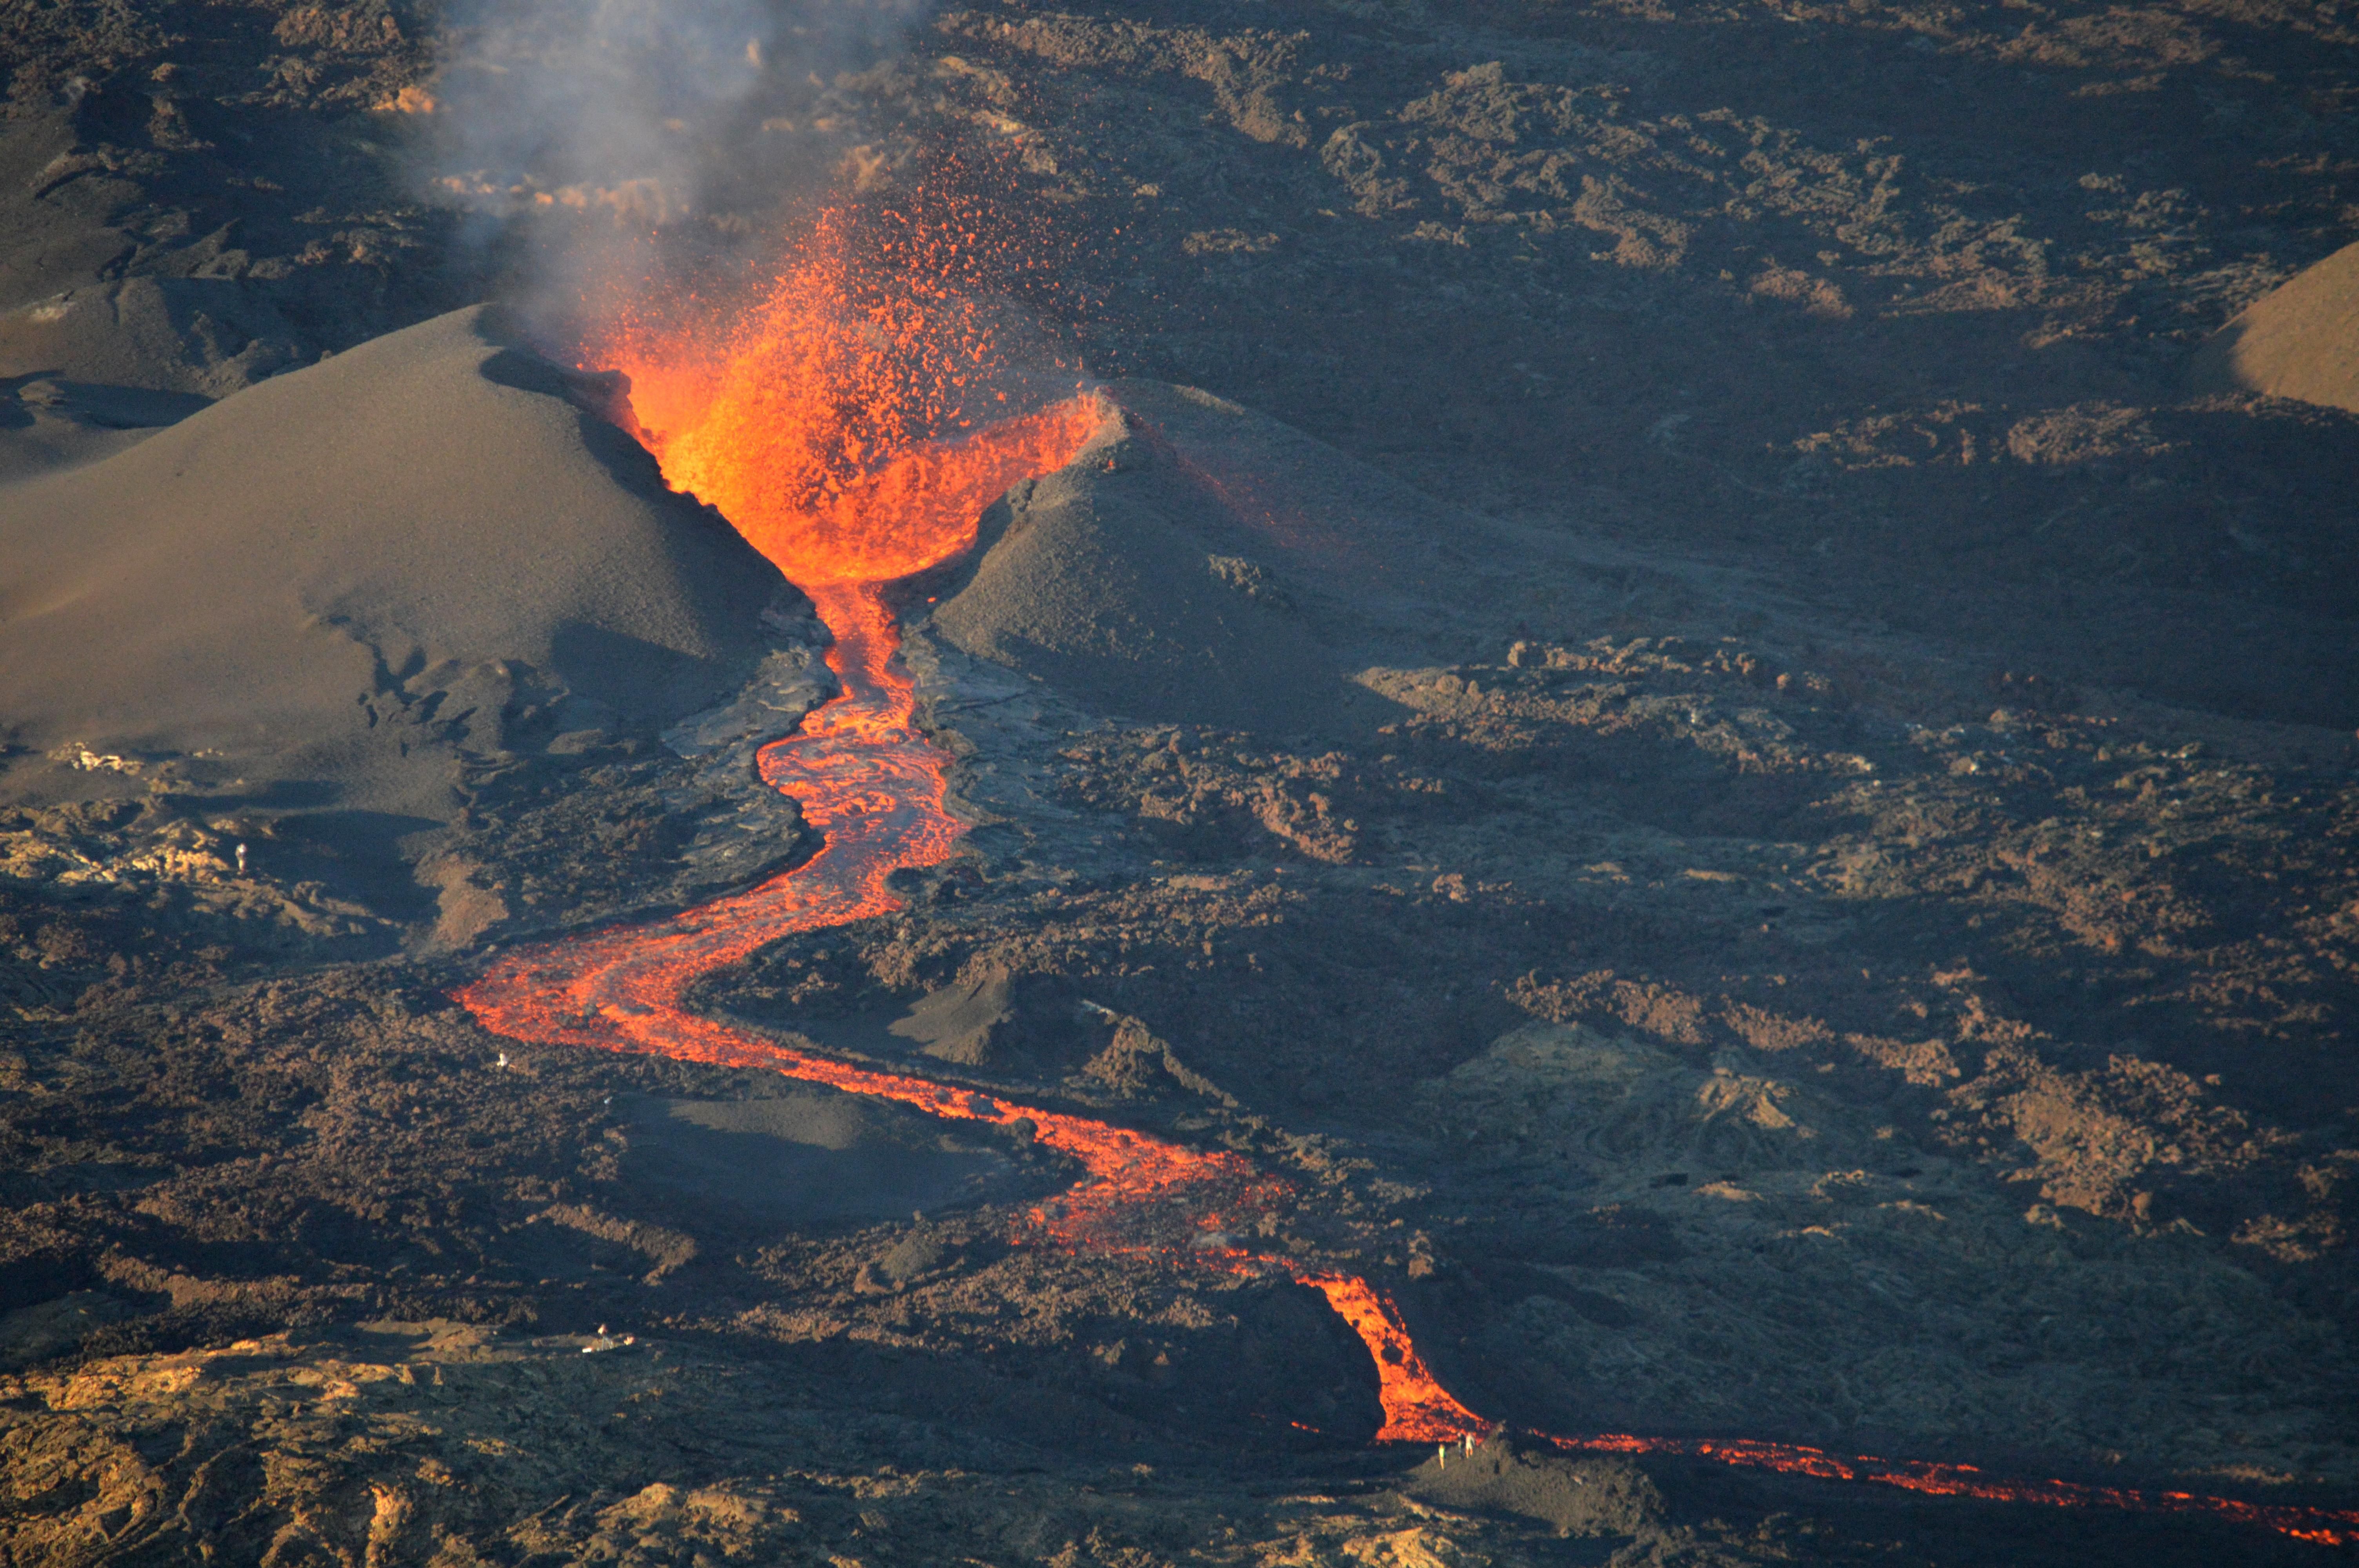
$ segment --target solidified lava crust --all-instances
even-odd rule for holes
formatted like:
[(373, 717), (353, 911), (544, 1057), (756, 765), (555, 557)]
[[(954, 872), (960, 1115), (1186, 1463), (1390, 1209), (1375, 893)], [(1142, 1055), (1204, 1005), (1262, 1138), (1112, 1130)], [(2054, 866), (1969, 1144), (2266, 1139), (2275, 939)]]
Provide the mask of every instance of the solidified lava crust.
[[(1426, 1365), (1393, 1302), (1360, 1276), (1300, 1269), (1288, 1260), (1225, 1247), (1190, 1247), (1154, 1217), (1171, 1215), (1209, 1236), (1231, 1215), (1268, 1208), (1290, 1194), (1235, 1154), (1201, 1151), (1091, 1119), (813, 1055), (687, 1010), (680, 1000), (692, 982), (781, 938), (897, 910), (886, 880), (897, 870), (938, 864), (952, 851), (961, 826), (946, 808), (946, 759), (914, 731), (912, 682), (895, 664), (895, 625), (874, 584), (816, 586), (813, 601), (836, 637), (828, 657), (843, 694), (759, 756), (763, 781), (796, 799), (826, 842), (807, 862), (744, 893), (713, 901), (655, 926), (621, 928), (510, 955), (458, 996), (486, 1027), (507, 1037), (755, 1068), (903, 1104), (944, 1119), (1031, 1125), (1038, 1141), (1079, 1162), (1089, 1180), (1031, 1216), (1041, 1240), (1073, 1250), (1149, 1251), (1172, 1265), (1279, 1272), (1318, 1291), (1367, 1347), (1376, 1368), (1384, 1420), (1375, 1442), (1452, 1444), (1493, 1427), (1446, 1390)], [(1828, 1480), (1865, 1482), (1933, 1495), (2066, 1508), (2206, 1514), (2324, 1544), (2359, 1543), (2359, 1513), (2261, 1505), (2223, 1498), (1992, 1477), (1970, 1466), (1832, 1455), (1814, 1448), (1757, 1441), (1528, 1433), (1564, 1454), (1673, 1454)]]

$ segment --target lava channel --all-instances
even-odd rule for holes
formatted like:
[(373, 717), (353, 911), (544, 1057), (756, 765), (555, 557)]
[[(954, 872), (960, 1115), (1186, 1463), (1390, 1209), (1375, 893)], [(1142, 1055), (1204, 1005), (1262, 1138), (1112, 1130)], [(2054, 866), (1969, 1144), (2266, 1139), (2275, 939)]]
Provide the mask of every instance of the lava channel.
[[(640, 431), (673, 484), (717, 502), (744, 535), (808, 591), (835, 640), (826, 657), (842, 692), (757, 755), (762, 780), (797, 801), (821, 847), (793, 871), (661, 921), (572, 937), (507, 954), (456, 997), (490, 1032), (515, 1039), (759, 1069), (898, 1102), (935, 1116), (1024, 1130), (1082, 1165), (1087, 1179), (1029, 1215), (1034, 1239), (1077, 1251), (1151, 1256), (1172, 1266), (1286, 1277), (1319, 1291), (1367, 1347), (1378, 1374), (1382, 1443), (1451, 1443), (1499, 1431), (1448, 1392), (1420, 1357), (1396, 1303), (1364, 1279), (1252, 1251), (1231, 1239), (1292, 1197), (1291, 1184), (1229, 1152), (1199, 1150), (1094, 1119), (803, 1052), (684, 1006), (688, 987), (785, 937), (898, 911), (891, 873), (941, 862), (962, 830), (946, 806), (948, 759), (914, 731), (911, 679), (895, 663), (898, 632), (880, 589), (971, 546), (981, 511), (1016, 481), (1064, 466), (1116, 409), (1086, 394), (1018, 418), (976, 423), (931, 404), (919, 412), (971, 432), (953, 441), (915, 441), (907, 406), (912, 362), (933, 377), (963, 318), (942, 290), (919, 291), (915, 304), (859, 297), (834, 246), (807, 250), (713, 364), (683, 339), (659, 344), (625, 335), (608, 347), (632, 377), (634, 407), (660, 418)], [(2212, 1515), (2328, 1544), (2359, 1543), (2359, 1513), (2257, 1505), (2223, 1498), (1996, 1478), (1966, 1466), (1832, 1455), (1803, 1445), (1601, 1434), (1571, 1438), (1531, 1431), (1526, 1435), (1564, 1453), (1669, 1454), (1812, 1476), (2017, 1503)], [(990, 344), (972, 336), (951, 346), (987, 362)]]
[[(1370, 1350), (1385, 1419), (1376, 1442), (1447, 1444), (1499, 1431), (1449, 1393), (1423, 1361), (1395, 1303), (1367, 1281), (1225, 1244), (1249, 1217), (1286, 1203), (1292, 1187), (1228, 1151), (1201, 1151), (1106, 1122), (790, 1049), (765, 1035), (689, 1011), (679, 1000), (691, 983), (783, 937), (899, 910), (886, 880), (897, 869), (937, 864), (951, 851), (962, 827), (946, 808), (946, 757), (914, 732), (912, 683), (896, 665), (897, 630), (875, 584), (830, 583), (810, 590), (836, 641), (828, 656), (843, 693), (758, 756), (763, 780), (797, 800), (823, 845), (808, 861), (754, 888), (647, 925), (611, 929), (508, 955), (458, 998), (487, 1029), (506, 1037), (758, 1069), (898, 1102), (938, 1117), (1017, 1128), (1080, 1162), (1088, 1179), (1030, 1215), (1037, 1240), (1077, 1251), (1151, 1255), (1173, 1266), (1283, 1275), (1319, 1291)], [(1609, 1433), (1570, 1437), (1529, 1430), (1524, 1435), (1562, 1453), (1678, 1455), (1808, 1476), (2020, 1504), (2208, 1515), (2327, 1544), (2359, 1544), (2359, 1513), (2263, 1505), (2218, 1497), (1997, 1477), (1969, 1466), (1831, 1454), (1816, 1448), (1743, 1440), (1690, 1440)]]

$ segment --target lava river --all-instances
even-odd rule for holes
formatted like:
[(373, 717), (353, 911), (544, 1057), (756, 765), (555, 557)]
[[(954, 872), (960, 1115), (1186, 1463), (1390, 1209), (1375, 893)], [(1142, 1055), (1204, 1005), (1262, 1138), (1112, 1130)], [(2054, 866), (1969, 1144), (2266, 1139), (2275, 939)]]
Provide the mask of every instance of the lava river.
[[(947, 757), (912, 730), (912, 683), (895, 664), (896, 628), (874, 585), (838, 583), (811, 589), (836, 643), (828, 656), (843, 693), (759, 756), (764, 781), (797, 800), (823, 845), (804, 863), (754, 888), (648, 925), (613, 929), (508, 955), (459, 997), (484, 1026), (506, 1037), (761, 1069), (902, 1103), (936, 1116), (1018, 1128), (1082, 1164), (1088, 1179), (1032, 1216), (1042, 1243), (1081, 1249), (1153, 1253), (1176, 1266), (1282, 1274), (1319, 1290), (1369, 1348), (1379, 1378), (1384, 1442), (1452, 1443), (1497, 1430), (1447, 1392), (1424, 1364), (1392, 1300), (1361, 1277), (1310, 1270), (1225, 1244), (1237, 1217), (1283, 1200), (1288, 1185), (1227, 1151), (1202, 1151), (1091, 1119), (789, 1049), (764, 1035), (688, 1011), (679, 1000), (690, 984), (785, 936), (897, 911), (886, 880), (897, 869), (933, 865), (950, 855), (962, 827), (945, 807)], [(2359, 1543), (2359, 1513), (2268, 1506), (2199, 1495), (2002, 1478), (1968, 1466), (1836, 1455), (1801, 1445), (1603, 1434), (1571, 1438), (1535, 1432), (1525, 1435), (1563, 1452), (1677, 1454), (1828, 1479), (1875, 1482), (1926, 1493), (2025, 1503), (2212, 1514), (2332, 1544)]]
[[(1452, 1444), (1500, 1431), (1447, 1392), (1422, 1359), (1394, 1302), (1368, 1281), (1241, 1247), (1259, 1215), (1291, 1199), (1292, 1184), (1230, 1152), (1194, 1148), (1078, 1115), (791, 1049), (765, 1034), (694, 1012), (682, 1000), (691, 984), (785, 937), (891, 913), (902, 906), (887, 884), (895, 871), (937, 864), (951, 853), (962, 827), (947, 807), (947, 758), (913, 730), (914, 694), (879, 588), (972, 546), (976, 515), (1014, 481), (1063, 466), (1116, 410), (1088, 394), (1020, 418), (975, 423), (957, 441), (911, 442), (881, 464), (821, 452), (801, 487), (730, 467), (765, 428), (794, 424), (807, 448), (845, 405), (821, 386), (795, 395), (791, 378), (831, 353), (850, 354), (864, 375), (865, 345), (940, 326), (940, 308), (900, 318), (871, 308), (853, 334), (815, 325), (803, 301), (827, 294), (833, 257), (821, 254), (782, 281), (757, 341), (734, 362), (767, 361), (777, 376), (728, 370), (667, 395), (660, 364), (635, 363), (630, 343), (618, 346), (643, 415), (655, 404), (662, 427), (640, 430), (679, 488), (726, 495), (730, 519), (809, 593), (835, 640), (827, 656), (842, 693), (758, 754), (762, 780), (795, 800), (821, 844), (805, 862), (755, 887), (655, 923), (602, 931), (506, 954), (458, 997), (484, 1027), (507, 1038), (760, 1069), (901, 1103), (942, 1119), (989, 1122), (1032, 1137), (1078, 1162), (1087, 1179), (1029, 1216), (1030, 1239), (1071, 1250), (1149, 1256), (1171, 1267), (1280, 1276), (1318, 1290), (1368, 1347), (1380, 1385), (1381, 1442)], [(1832, 1455), (1813, 1448), (1755, 1441), (1523, 1434), (1561, 1452), (1673, 1454), (1819, 1477), (2012, 1502), (2212, 1514), (2332, 1544), (2359, 1543), (2359, 1513), (2273, 1507), (2196, 1495), (2002, 1479), (1967, 1466)]]

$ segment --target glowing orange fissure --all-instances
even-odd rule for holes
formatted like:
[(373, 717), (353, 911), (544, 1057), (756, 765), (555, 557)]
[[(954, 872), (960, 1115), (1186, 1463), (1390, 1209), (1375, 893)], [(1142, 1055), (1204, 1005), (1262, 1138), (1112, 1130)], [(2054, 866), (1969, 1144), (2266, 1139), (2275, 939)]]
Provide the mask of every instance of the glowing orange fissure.
[[(755, 1031), (691, 1011), (681, 1001), (690, 984), (788, 936), (898, 911), (890, 874), (947, 859), (962, 827), (947, 808), (947, 758), (915, 731), (913, 685), (895, 661), (898, 632), (879, 589), (967, 548), (983, 508), (1018, 480), (1064, 466), (1114, 410), (1086, 394), (944, 441), (917, 438), (919, 424), (944, 422), (940, 400), (919, 407), (943, 351), (926, 332), (973, 322), (945, 293), (855, 311), (833, 250), (810, 250), (719, 360), (701, 360), (685, 341), (620, 332), (607, 347), (629, 375), (643, 433), (672, 484), (718, 504), (751, 542), (808, 591), (835, 640), (826, 657), (842, 693), (757, 755), (763, 782), (797, 800), (822, 846), (795, 870), (659, 922), (570, 938), (506, 955), (457, 997), (486, 1029), (510, 1038), (756, 1069), (902, 1103), (936, 1116), (1018, 1129), (1080, 1162), (1088, 1179), (1026, 1217), (1037, 1238), (1071, 1249), (1151, 1256), (1173, 1266), (1285, 1276), (1318, 1291), (1367, 1347), (1378, 1375), (1382, 1442), (1450, 1443), (1497, 1431), (1446, 1390), (1419, 1353), (1395, 1303), (1365, 1280), (1249, 1250), (1233, 1238), (1292, 1199), (1292, 1186), (1230, 1152), (1199, 1150), (1098, 1120), (792, 1049)], [(1965, 1466), (1836, 1457), (1808, 1446), (1603, 1434), (1569, 1438), (1532, 1431), (1525, 1435), (1566, 1453), (1664, 1454), (1993, 1500), (2215, 1515), (2332, 1544), (2359, 1543), (2359, 1514), (2256, 1505), (2227, 1498), (1994, 1478)], [(961, 342), (974, 364), (987, 359), (988, 344), (970, 331)]]

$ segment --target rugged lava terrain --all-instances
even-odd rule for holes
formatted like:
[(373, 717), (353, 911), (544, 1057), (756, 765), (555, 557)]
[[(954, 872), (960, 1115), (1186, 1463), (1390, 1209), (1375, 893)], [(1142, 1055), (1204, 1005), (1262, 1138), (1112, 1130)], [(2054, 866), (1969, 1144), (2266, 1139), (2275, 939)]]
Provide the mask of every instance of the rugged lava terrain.
[(1511, 1427), (1767, 1441), (2288, 1506), (2359, 1505), (2359, 483), (2352, 258), (2359, 230), (2359, 24), (2346, 5), (1251, 4), (730, 13), (763, 38), (732, 92), (658, 127), (649, 168), (485, 135), (592, 8), (67, 0), (0, 12), (0, 1563), (1093, 1564), (2329, 1563), (2348, 1551), (2212, 1519), (1974, 1503), (1658, 1458), (1562, 1458), (1504, 1435), (1470, 1456), (1377, 1445), (1377, 1374), (1354, 1334), (1303, 1285), (1038, 1243), (1076, 1169), (1034, 1139), (747, 1071), (495, 1037), (451, 996), (520, 944), (680, 910), (798, 863), (820, 840), (752, 760), (836, 690), (808, 601), (653, 470), (615, 380), (561, 367), (597, 254), (627, 229), (710, 268), (763, 256), (810, 189), (855, 204), (965, 168), (1022, 255), (1001, 294), (1043, 382), (1103, 384), (1107, 422), (1077, 459), (992, 505), (974, 550), (897, 589), (907, 667), (967, 831), (950, 860), (895, 878), (901, 911), (783, 940), (694, 988), (695, 1007), (792, 1045), (1238, 1153), (1294, 1186), (1251, 1245), (1380, 1285), (1451, 1393)]

